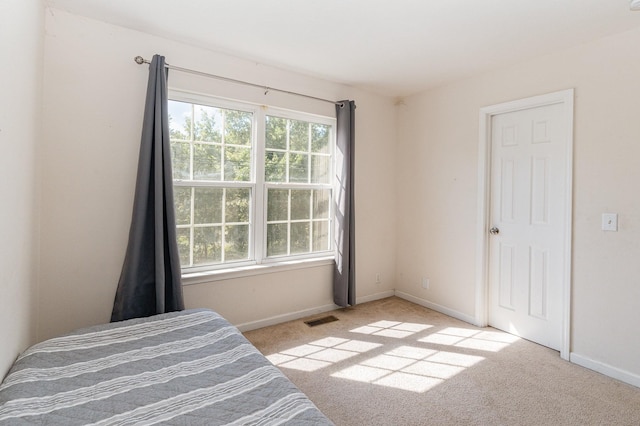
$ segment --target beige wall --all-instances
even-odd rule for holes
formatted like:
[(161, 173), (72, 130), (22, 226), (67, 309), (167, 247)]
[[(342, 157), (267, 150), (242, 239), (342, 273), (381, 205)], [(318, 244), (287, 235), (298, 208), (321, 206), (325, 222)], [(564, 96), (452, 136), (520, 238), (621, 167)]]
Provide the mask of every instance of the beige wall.
[(37, 286), (37, 150), (40, 140), (40, 118), (42, 67), (43, 18), (44, 12), (41, 1), (5, 0), (0, 3), (0, 57), (4, 58), (0, 71), (0, 144), (2, 151), (0, 158), (0, 236), (2, 240), (0, 247), (0, 380), (20, 351), (33, 342), (35, 335), (35, 298)]
[[(569, 88), (575, 88), (574, 155), (573, 262), (571, 349), (573, 360), (610, 373), (620, 371), (628, 382), (640, 383), (640, 340), (637, 335), (640, 324), (640, 201), (637, 189), (640, 176), (640, 62), (638, 54), (640, 30), (614, 36), (463, 81), (408, 98), (398, 109), (399, 142), (398, 159), (398, 202), (399, 222), (397, 238), (398, 289), (424, 301), (443, 306), (466, 317), (474, 317), (479, 111), (481, 107)], [(599, 229), (603, 212), (618, 212), (620, 232), (604, 232)], [(425, 291), (418, 285), (421, 274), (431, 278), (431, 289)]]
[[(288, 72), (54, 10), (48, 10), (46, 19), (44, 107), (45, 149), (46, 162), (43, 168), (43, 198), (40, 318), (38, 338), (43, 339), (79, 327), (108, 321), (125, 251), (131, 214), (143, 108), (148, 71), (132, 61), (139, 54), (150, 60), (154, 53), (164, 54), (168, 63), (331, 99), (355, 99), (357, 103), (357, 137), (356, 188), (359, 256), (357, 260), (358, 287), (357, 296), (363, 298), (376, 297), (392, 290), (395, 271), (395, 210), (392, 204), (379, 201), (393, 197), (395, 169), (395, 112), (392, 100), (319, 79)], [(184, 286), (187, 307), (206, 307), (215, 309), (239, 326), (285, 317), (292, 312), (313, 312), (332, 307), (330, 266)], [(169, 82), (170, 87), (333, 116), (334, 106), (274, 93), (266, 96), (259, 90), (170, 71)], [(382, 285), (374, 284), (377, 272), (382, 276)]]
[[(365, 300), (396, 290), (463, 318), (474, 318), (476, 243), (478, 111), (482, 106), (575, 87), (574, 223), (573, 228), (572, 358), (593, 366), (604, 365), (607, 373), (622, 371), (627, 379), (640, 377), (640, 341), (635, 330), (639, 327), (640, 203), (633, 190), (640, 177), (640, 90), (639, 31), (618, 35), (410, 97), (394, 108), (390, 99), (319, 79), (284, 71), (49, 9), (46, 15), (43, 134), (41, 245), (38, 340), (78, 327), (107, 321), (125, 250), (130, 217), (147, 72), (131, 60), (136, 55), (164, 54), (170, 63), (328, 98), (357, 100), (357, 142), (356, 181), (358, 256), (358, 299)], [(38, 105), (38, 52), (42, 25), (34, 3), (11, 1), (12, 14), (2, 14), (2, 51), (21, 59), (5, 70), (3, 95), (1, 137), (23, 138), (20, 145), (3, 145), (10, 155), (2, 157), (1, 177), (17, 185), (1, 187), (3, 199), (16, 198), (17, 210), (3, 210), (3, 233), (22, 243), (17, 248), (6, 245), (1, 257), (2, 302), (0, 368), (4, 367), (31, 340), (34, 320), (35, 244), (37, 190), (36, 145), (39, 136)], [(311, 312), (331, 307), (329, 266), (186, 286), (187, 307), (212, 307), (239, 325), (259, 324), (301, 312)], [(173, 72), (169, 78), (172, 87), (330, 115), (330, 106), (272, 93), (266, 98), (255, 90)], [(620, 213), (620, 232), (600, 232), (600, 215), (604, 212)], [(8, 40), (22, 38), (19, 57)], [(419, 285), (421, 276), (430, 278), (430, 290), (423, 290)], [(376, 273), (382, 276), (382, 284), (375, 284)]]

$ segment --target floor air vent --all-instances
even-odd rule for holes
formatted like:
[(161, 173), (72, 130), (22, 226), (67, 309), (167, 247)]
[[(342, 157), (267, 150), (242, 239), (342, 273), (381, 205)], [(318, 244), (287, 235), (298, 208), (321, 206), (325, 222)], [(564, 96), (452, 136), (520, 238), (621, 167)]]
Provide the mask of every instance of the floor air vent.
[(331, 322), (338, 321), (338, 320), (339, 319), (332, 315), (328, 316), (327, 316), (312, 320), (307, 321), (303, 321), (310, 327), (312, 327)]

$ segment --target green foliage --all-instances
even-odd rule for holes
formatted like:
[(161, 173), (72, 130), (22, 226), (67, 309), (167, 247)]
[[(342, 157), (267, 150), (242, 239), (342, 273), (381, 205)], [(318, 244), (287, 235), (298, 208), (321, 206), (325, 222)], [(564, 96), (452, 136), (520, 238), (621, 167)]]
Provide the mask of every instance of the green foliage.
[[(210, 142), (221, 143), (221, 134), (222, 114), (220, 109), (201, 106), (195, 106), (195, 120), (193, 124), (193, 140), (201, 142)], [(188, 118), (185, 122), (185, 128), (190, 125)]]
[(194, 152), (193, 157), (193, 180), (199, 180), (220, 181), (222, 174), (221, 166), (222, 148), (220, 145), (207, 144), (203, 143), (193, 143), (193, 148)]
[(272, 256), (287, 255), (288, 227), (288, 223), (267, 224), (267, 256)]
[(286, 182), (286, 161), (287, 155), (285, 152), (271, 151), (267, 150), (265, 153), (265, 180), (268, 182)]
[(249, 203), (251, 195), (250, 189), (246, 188), (228, 188), (226, 191), (225, 201), (226, 205), (225, 212), (225, 222), (230, 223), (249, 223), (250, 215)]
[(224, 181), (244, 181), (246, 182), (251, 180), (251, 151), (250, 147), (227, 146), (225, 148)]
[(193, 257), (193, 264), (196, 265), (208, 264), (221, 262), (222, 258), (222, 237), (222, 231), (220, 226), (213, 226), (209, 227), (202, 227), (194, 228)]
[(330, 152), (329, 148), (330, 148), (329, 144), (330, 126), (326, 125), (316, 124), (311, 124), (311, 147), (312, 152), (317, 153), (323, 153), (327, 154)]
[(310, 222), (297, 222), (295, 223), (291, 223), (291, 239), (290, 248), (291, 254), (308, 253), (310, 250)]
[(312, 190), (291, 190), (291, 220), (301, 220), (310, 218), (310, 210), (311, 198)]
[(266, 116), (265, 123), (265, 145), (267, 149), (272, 149), (287, 150), (287, 119), (270, 116)]
[(289, 196), (290, 190), (286, 189), (269, 189), (267, 192), (267, 221), (284, 221), (288, 220)]
[[(250, 236), (251, 188), (184, 186), (185, 181), (234, 182), (252, 182), (252, 156), (253, 114), (248, 112), (175, 102), (172, 109), (184, 120), (179, 125), (169, 116), (173, 172), (174, 179), (184, 181), (174, 188), (178, 243), (181, 266), (193, 266), (248, 259)], [(285, 183), (329, 183), (330, 126), (302, 121), (266, 115), (265, 128), (265, 181)], [(267, 256), (275, 256), (326, 250), (329, 246), (329, 190), (269, 189), (267, 196)]]
[[(174, 179), (191, 180), (219, 181), (251, 181), (251, 147), (252, 113), (194, 105), (190, 114), (185, 114), (181, 129), (177, 128), (170, 117), (172, 157)], [(177, 225), (197, 226), (191, 229), (178, 228), (178, 244), (182, 266), (218, 263), (223, 259), (228, 260), (246, 259), (248, 255), (249, 235), (250, 190), (246, 188), (221, 188), (176, 186), (175, 190)], [(224, 226), (225, 243), (223, 247), (223, 223), (244, 223), (245, 224)], [(191, 245), (193, 249), (193, 258), (190, 262)], [(225, 214), (224, 221), (222, 215), (224, 205)]]
[(221, 188), (193, 187), (194, 195), (194, 224), (220, 224), (222, 221), (222, 207), (224, 190)]
[(313, 193), (312, 207), (313, 211), (313, 219), (329, 219), (329, 204), (331, 193), (329, 190), (314, 190)]
[(176, 215), (176, 225), (189, 225), (191, 221), (191, 193), (192, 189), (189, 187), (174, 187), (174, 203)]
[(297, 120), (289, 120), (289, 128), (290, 132), (289, 137), (290, 140), (289, 145), (290, 150), (294, 151), (309, 152), (309, 123)]
[(252, 114), (247, 112), (231, 110), (225, 110), (225, 143), (228, 144), (251, 146), (251, 141)]
[(226, 261), (247, 259), (249, 255), (249, 225), (233, 225), (225, 227), (225, 259)]
[(308, 183), (309, 181), (309, 173), (308, 154), (289, 153), (289, 182)]
[(170, 136), (170, 140), (190, 140), (190, 120), (191, 119), (187, 118), (189, 125), (185, 127), (184, 131), (177, 130), (173, 125), (173, 118), (170, 113), (168, 117), (169, 118)]

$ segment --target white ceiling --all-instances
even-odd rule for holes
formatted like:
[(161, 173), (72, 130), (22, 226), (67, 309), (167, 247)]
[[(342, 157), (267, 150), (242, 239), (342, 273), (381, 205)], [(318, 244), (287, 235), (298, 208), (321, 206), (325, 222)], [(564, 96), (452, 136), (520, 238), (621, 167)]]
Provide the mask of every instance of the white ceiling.
[(45, 0), (48, 6), (212, 50), (231, 54), (258, 62), (359, 87), (392, 96), (404, 96), (506, 65), (640, 26), (640, 12), (630, 12), (629, 0), (262, 0)]

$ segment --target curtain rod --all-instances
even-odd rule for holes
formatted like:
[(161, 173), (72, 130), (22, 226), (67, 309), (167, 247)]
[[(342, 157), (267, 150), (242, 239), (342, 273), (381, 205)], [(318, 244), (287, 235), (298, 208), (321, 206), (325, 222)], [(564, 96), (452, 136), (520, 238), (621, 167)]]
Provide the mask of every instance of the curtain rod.
[[(266, 86), (253, 83), (212, 74), (190, 69), (175, 66), (165, 63), (166, 68), (178, 71), (221, 80), (234, 83), (260, 88), (265, 90), (265, 96), (269, 91), (273, 91), (306, 98), (329, 103), (343, 107), (344, 103), (321, 98), (295, 92)], [(145, 59), (141, 56), (135, 56), (134, 61), (139, 65), (152, 63), (150, 61)]]

